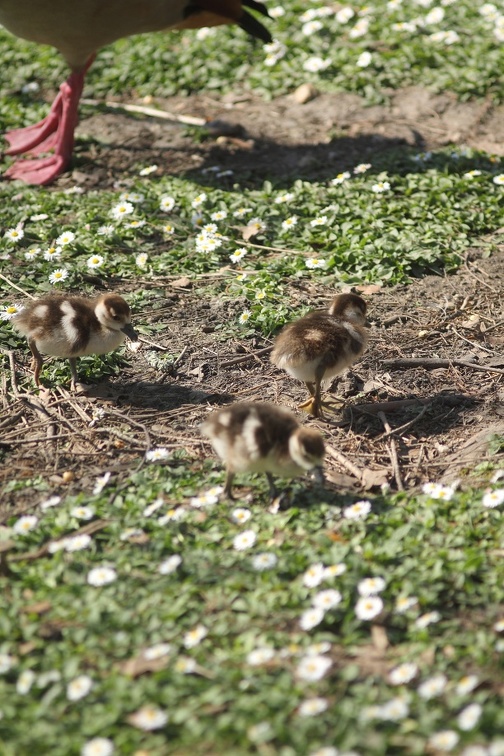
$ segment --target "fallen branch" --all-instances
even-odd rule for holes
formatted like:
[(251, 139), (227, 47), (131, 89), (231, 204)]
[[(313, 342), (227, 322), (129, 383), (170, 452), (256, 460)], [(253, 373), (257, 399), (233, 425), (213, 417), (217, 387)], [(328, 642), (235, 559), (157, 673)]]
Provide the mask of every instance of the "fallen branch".
[(227, 367), (242, 363), (247, 361), (251, 359), (255, 359), (260, 356), (267, 354), (273, 350), (273, 346), (268, 346), (257, 351), (246, 354), (220, 363), (220, 367)]
[(331, 446), (326, 445), (326, 451), (334, 460), (338, 462), (346, 469), (356, 478), (362, 483), (363, 477), (363, 472), (346, 457)]
[(504, 370), (490, 366), (480, 364), (461, 359), (421, 358), (399, 358), (397, 359), (383, 360), (381, 365), (394, 369), (399, 369), (417, 367), (424, 367), (429, 369), (444, 368), (450, 368), (454, 366), (468, 367), (476, 370), (492, 372), (504, 375)]
[(88, 105), (95, 107), (108, 108), (114, 110), (121, 110), (127, 112), (135, 113), (173, 122), (197, 126), (204, 126), (207, 122), (204, 118), (191, 116), (179, 115), (166, 111), (145, 106), (127, 104), (110, 101), (102, 101), (85, 98), (81, 98), (81, 104)]
[(400, 474), (400, 470), (395, 439), (391, 437), (392, 430), (384, 413), (379, 411), (378, 416), (381, 420), (385, 428), (387, 435), (390, 436), (388, 444), (392, 467), (398, 490), (403, 492), (404, 488)]

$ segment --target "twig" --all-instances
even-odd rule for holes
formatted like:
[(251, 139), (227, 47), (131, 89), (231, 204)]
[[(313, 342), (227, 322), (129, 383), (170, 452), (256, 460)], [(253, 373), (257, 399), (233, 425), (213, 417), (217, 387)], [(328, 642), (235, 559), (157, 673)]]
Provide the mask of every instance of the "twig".
[(490, 354), (493, 354), (493, 351), (485, 347), (481, 344), (475, 344), (457, 331), (455, 327), (451, 325), (451, 329), (457, 336), (457, 337), (464, 341), (472, 347), (478, 349), (482, 350)]
[(504, 370), (485, 365), (470, 362), (466, 360), (458, 359), (422, 358), (400, 358), (398, 359), (383, 360), (381, 365), (395, 369), (418, 367), (423, 367), (432, 369), (437, 368), (449, 368), (454, 366), (458, 366), (472, 368), (476, 370), (492, 372), (504, 375)]
[(260, 356), (267, 354), (273, 350), (273, 346), (268, 346), (257, 351), (246, 354), (220, 363), (220, 367), (227, 367), (242, 363)]
[[(56, 540), (62, 540), (68, 537), (73, 537), (86, 534), (91, 535), (108, 526), (113, 521), (109, 520), (97, 520), (77, 530), (59, 538)], [(46, 555), (49, 551), (49, 544), (53, 541), (50, 541), (36, 551), (35, 551), (12, 555), (9, 559), (10, 562), (25, 561), (31, 561)]]
[(12, 287), (14, 288), (24, 295), (32, 299), (36, 299), (36, 297), (30, 294), (21, 288), (1, 273), (0, 272), (0, 277)]
[[(428, 404), (425, 404), (418, 415), (410, 421), (397, 428), (388, 431), (379, 438), (379, 440), (385, 439), (392, 435), (398, 435), (404, 432), (410, 428), (420, 420), (425, 413), (427, 409)], [(384, 413), (378, 413), (381, 415)]]
[(389, 454), (391, 459), (394, 476), (399, 491), (403, 491), (404, 487), (401, 479), (395, 439), (391, 437), (392, 431), (385, 415), (383, 412), (379, 412), (378, 416), (382, 421), (388, 436), (390, 436), (388, 444), (389, 448)]
[(429, 399), (413, 398), (415, 399), (409, 399), (393, 400), (381, 402), (361, 404), (352, 405), (348, 408), (353, 411), (357, 411), (372, 414), (376, 414), (382, 411), (397, 411), (417, 404), (426, 405), (428, 404), (433, 400)]
[(362, 483), (363, 477), (363, 472), (342, 454), (332, 447), (327, 445), (326, 446), (326, 451), (331, 457), (342, 465), (346, 469), (356, 478)]
[(158, 350), (163, 351), (169, 351), (169, 348), (160, 345), (156, 343), (151, 341), (143, 336), (139, 336), (139, 341), (148, 345)]
[(177, 115), (168, 111), (161, 110), (154, 108), (143, 106), (119, 103), (111, 101), (100, 101), (92, 99), (84, 98), (80, 100), (82, 104), (98, 107), (104, 107), (115, 110), (122, 110), (128, 112), (136, 113), (144, 115), (189, 125), (199, 126), (203, 126), (207, 123), (205, 119), (198, 117), (181, 115)]
[(11, 383), (13, 391), (15, 397), (18, 397), (19, 395), (15, 370), (14, 355), (13, 350), (6, 350), (0, 347), (0, 352), (4, 354), (8, 357), (11, 376)]

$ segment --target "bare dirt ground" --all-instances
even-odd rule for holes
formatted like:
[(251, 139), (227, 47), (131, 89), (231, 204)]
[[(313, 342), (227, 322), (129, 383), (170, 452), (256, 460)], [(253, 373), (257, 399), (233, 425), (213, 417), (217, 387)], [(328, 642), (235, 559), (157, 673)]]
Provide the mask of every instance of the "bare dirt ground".
[[(345, 401), (343, 408), (335, 405), (318, 421), (299, 413), (300, 420), (321, 429), (328, 443), (327, 474), (329, 488), (365, 495), (387, 482), (393, 489), (411, 489), (430, 479), (452, 481), (473, 473), (477, 465), (482, 477), (486, 461), (503, 466), (504, 402), (504, 246), (497, 246), (497, 251), (487, 259), (481, 249), (470, 250), (461, 269), (453, 276), (427, 276), (408, 285), (389, 288), (363, 287), (360, 292), (367, 299), (372, 327), (369, 349), (351, 372), (331, 390)], [(61, 385), (41, 394), (24, 394), (15, 387), (14, 362), (18, 375), (30, 372), (27, 352), (13, 354), (12, 370), (4, 372), (0, 403), (0, 445), (5, 453), (0, 484), (41, 476), (53, 492), (89, 491), (96, 476), (109, 469), (120, 481), (141, 463), (145, 450), (154, 446), (185, 449), (196, 468), (212, 451), (200, 437), (197, 426), (212, 407), (234, 400), (270, 400), (294, 409), (305, 397), (305, 388), (270, 365), (268, 351), (271, 342), (261, 338), (223, 340), (218, 324), (238, 317), (245, 304), (239, 300), (210, 296), (205, 278), (190, 281), (141, 281), (134, 285), (165, 287), (166, 303), (161, 309), (141, 313), (135, 318), (162, 326), (155, 343), (177, 357), (170, 371), (155, 370), (146, 360), (150, 345), (128, 359), (118, 377), (101, 381), (85, 396), (73, 396)], [(202, 181), (202, 168), (214, 165), (233, 169), (244, 185), (260, 185), (267, 178), (280, 185), (296, 178), (323, 180), (364, 160), (376, 164), (385, 151), (411, 145), (422, 151), (450, 143), (467, 145), (504, 155), (504, 110), (487, 103), (459, 103), (449, 95), (433, 95), (418, 87), (392, 94), (389, 106), (366, 108), (354, 95), (322, 95), (302, 106), (285, 97), (268, 104), (251, 97), (217, 101), (205, 96), (154, 103), (171, 112), (224, 120), (240, 126), (235, 136), (197, 143), (181, 126), (127, 114), (84, 110), (74, 170), (59, 180), (58, 188), (79, 184), (88, 189), (127, 185), (141, 165), (157, 164), (159, 172), (183, 173)], [(332, 289), (297, 280), (286, 286), (293, 305), (321, 306), (335, 294)], [(11, 514), (31, 507), (33, 494), (28, 490), (4, 492), (3, 503)], [(91, 422), (97, 407), (106, 413), (98, 423)]]

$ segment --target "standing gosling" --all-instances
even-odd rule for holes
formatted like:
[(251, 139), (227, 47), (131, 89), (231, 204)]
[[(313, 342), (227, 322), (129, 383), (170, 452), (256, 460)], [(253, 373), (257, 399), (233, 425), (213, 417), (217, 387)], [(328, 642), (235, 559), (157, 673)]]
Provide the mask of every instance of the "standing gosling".
[(113, 350), (122, 344), (127, 336), (134, 341), (138, 340), (138, 335), (131, 325), (130, 307), (120, 295), (107, 293), (92, 299), (75, 296), (48, 296), (30, 302), (12, 321), (15, 328), (26, 337), (33, 356), (34, 379), (37, 386), (40, 386), (39, 376), (43, 362), (42, 354), (69, 359), (72, 377), (71, 386), (73, 390), (78, 381), (77, 368), (77, 357), (94, 354), (104, 354)]
[(312, 397), (299, 407), (305, 409), (316, 417), (321, 417), (321, 384), (340, 374), (361, 356), (367, 344), (368, 336), (364, 327), (367, 323), (366, 314), (367, 307), (365, 302), (359, 295), (348, 293), (335, 296), (328, 309), (315, 310), (285, 326), (276, 339), (271, 356), (272, 363), (306, 384)]
[(228, 498), (233, 499), (232, 488), (233, 479), (236, 472), (246, 472), (265, 473), (267, 477), (272, 501), (276, 495), (273, 475), (291, 478), (315, 468), (319, 481), (323, 483), (322, 466), (325, 449), (322, 435), (316, 430), (299, 426), (297, 420), (290, 412), (268, 403), (243, 402), (231, 405), (210, 414), (201, 426), (201, 431), (210, 441), (216, 453), (226, 465), (226, 479), (224, 492)]

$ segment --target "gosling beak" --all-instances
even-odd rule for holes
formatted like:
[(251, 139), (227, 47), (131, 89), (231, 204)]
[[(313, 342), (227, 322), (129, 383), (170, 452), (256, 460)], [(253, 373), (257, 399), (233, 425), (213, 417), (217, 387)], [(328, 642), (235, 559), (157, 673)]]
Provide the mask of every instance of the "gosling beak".
[(130, 323), (128, 323), (120, 330), (132, 341), (137, 341), (139, 338), (138, 334)]
[(320, 467), (315, 467), (313, 470), (313, 475), (315, 480), (318, 485), (324, 486), (325, 482), (324, 473), (323, 469), (320, 465)]

